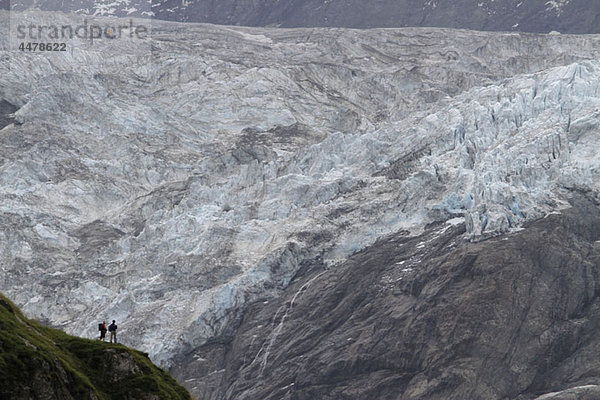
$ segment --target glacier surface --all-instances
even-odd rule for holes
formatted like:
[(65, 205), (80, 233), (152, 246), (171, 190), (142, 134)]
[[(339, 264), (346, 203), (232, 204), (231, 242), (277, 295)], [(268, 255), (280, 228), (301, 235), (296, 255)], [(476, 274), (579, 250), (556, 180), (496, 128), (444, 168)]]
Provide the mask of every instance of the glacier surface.
[[(140, 40), (100, 40), (92, 44), (77, 38), (68, 41), (69, 51), (44, 54), (8, 50), (0, 53), (0, 98), (16, 108), (13, 122), (0, 130), (0, 289), (30, 315), (79, 335), (93, 337), (97, 320), (118, 320), (123, 342), (148, 351), (153, 359), (168, 368), (174, 356), (225, 334), (247, 303), (278, 295), (306, 261), (320, 259), (331, 268), (357, 251), (396, 231), (418, 232), (433, 221), (466, 221), (468, 240), (477, 240), (518, 229), (527, 222), (564, 209), (571, 191), (600, 192), (600, 172), (600, 36), (504, 34), (437, 29), (385, 29), (362, 31), (338, 29), (260, 29), (153, 21), (151, 36)], [(11, 15), (23, 23), (78, 24), (81, 16), (30, 11)], [(97, 18), (96, 23), (114, 23), (113, 19)]]

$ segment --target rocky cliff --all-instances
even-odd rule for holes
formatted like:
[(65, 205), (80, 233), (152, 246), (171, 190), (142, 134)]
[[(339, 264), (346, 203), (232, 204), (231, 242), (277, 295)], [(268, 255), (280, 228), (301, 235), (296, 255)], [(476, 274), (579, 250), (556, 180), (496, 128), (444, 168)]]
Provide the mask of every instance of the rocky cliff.
[[(146, 350), (154, 361), (171, 369), (198, 394), (234, 396), (274, 393), (274, 383), (260, 380), (270, 372), (275, 349), (289, 358), (278, 338), (293, 307), (275, 302), (278, 297), (298, 293), (302, 274), (321, 283), (318, 268), (347, 271), (362, 263), (353, 258), (394, 238), (416, 244), (406, 261), (401, 251), (389, 279), (392, 287), (406, 273), (423, 268), (414, 287), (424, 287), (435, 274), (420, 260), (433, 244), (433, 227), (455, 237), (458, 248), (484, 250), (540, 220), (571, 209), (576, 192), (594, 200), (599, 187), (600, 36), (504, 34), (438, 29), (383, 29), (379, 30), (242, 28), (152, 21), (148, 37), (67, 41), (69, 51), (38, 53), (12, 50), (0, 53), (0, 97), (3, 101), (0, 136), (0, 287), (29, 315), (78, 335), (93, 337), (97, 319), (118, 320), (124, 342)], [(458, 362), (462, 346), (435, 365), (440, 352), (413, 347), (416, 337), (406, 336), (406, 347), (398, 346), (400, 360), (389, 368), (417, 381), (396, 386), (417, 398), (420, 386), (434, 397), (444, 391), (416, 373), (446, 382), (435, 374)], [(33, 12), (11, 14), (12, 25), (81, 25), (80, 15)], [(345, 380), (342, 371), (364, 362), (324, 355), (331, 373), (307, 376), (298, 382), (285, 375), (288, 384), (320, 385), (325, 378)], [(263, 320), (269, 312), (278, 321), (270, 332), (263, 323), (253, 344), (245, 343), (249, 314)], [(556, 389), (544, 381), (527, 391), (537, 378), (528, 376), (515, 387), (527, 394)], [(407, 297), (399, 283), (398, 298), (415, 307), (434, 298), (420, 296), (420, 288)], [(436, 260), (438, 268), (472, 268), (449, 249), (435, 254), (457, 258), (448, 265)], [(430, 325), (416, 324), (414, 332), (430, 332), (440, 310), (428, 303), (422, 306), (431, 313)], [(515, 375), (543, 351), (536, 347), (522, 364), (498, 364), (498, 368), (515, 368)], [(507, 377), (500, 387), (476, 393), (512, 396)], [(588, 236), (574, 249), (584, 261), (593, 247)], [(92, 17), (86, 23), (111, 26), (130, 22)], [(416, 316), (399, 308), (396, 329)], [(236, 365), (221, 359), (229, 354), (253, 358)], [(382, 300), (365, 291), (361, 296), (391, 312)], [(381, 371), (380, 361), (365, 361), (366, 372)], [(226, 347), (215, 348), (210, 360), (202, 355), (216, 342)], [(196, 360), (195, 368), (192, 376), (179, 368)], [(444, 324), (430, 342), (451, 333)], [(226, 353), (235, 342), (249, 349)], [(466, 388), (448, 386), (448, 393), (466, 393)], [(562, 379), (564, 384), (585, 384), (584, 379)], [(332, 293), (347, 292), (343, 278)], [(413, 361), (404, 361), (408, 350), (418, 350)], [(217, 384), (215, 389), (194, 382), (199, 379)], [(468, 365), (455, 374), (469, 379)], [(582, 288), (569, 286), (564, 299)], [(324, 339), (338, 333), (318, 331)], [(325, 326), (334, 329), (343, 317)], [(373, 318), (386, 319), (372, 308)], [(449, 337), (448, 348), (459, 345)], [(237, 375), (241, 367), (249, 380)]]
[(202, 399), (483, 399), (597, 399), (600, 394), (600, 340), (597, 334), (600, 323), (600, 203), (586, 194), (574, 193), (570, 209), (526, 225), (521, 231), (476, 243), (464, 241), (465, 225), (449, 222), (429, 225), (421, 235), (413, 236), (400, 232), (386, 237), (352, 256), (339, 267), (326, 269), (319, 262), (306, 266), (280, 298), (251, 306), (234, 334), (226, 340), (202, 346), (179, 364), (187, 367), (174, 370), (180, 376), (194, 379), (197, 391)]
[(358, 28), (403, 27), (440, 27), (498, 31), (550, 32), (555, 31), (566, 33), (600, 33), (600, 4), (593, 0), (496, 0), (492, 1), (470, 0), (383, 0), (368, 3), (358, 0), (335, 1), (325, 0), (257, 0), (253, 1), (225, 0), (218, 1), (200, 0), (155, 0), (151, 1), (129, 0), (105, 0), (45, 1), (41, 3), (34, 0), (2, 0), (0, 7), (20, 11), (33, 7), (50, 10), (96, 15), (147, 17), (184, 22), (203, 22), (228, 25), (296, 27), (335, 27)]
[(68, 336), (61, 331), (50, 329), (24, 317), (16, 306), (0, 294), (0, 400), (44, 400), (107, 399), (156, 400), (182, 400), (191, 399), (190, 394), (165, 372), (159, 369), (150, 362), (148, 355), (122, 346)]

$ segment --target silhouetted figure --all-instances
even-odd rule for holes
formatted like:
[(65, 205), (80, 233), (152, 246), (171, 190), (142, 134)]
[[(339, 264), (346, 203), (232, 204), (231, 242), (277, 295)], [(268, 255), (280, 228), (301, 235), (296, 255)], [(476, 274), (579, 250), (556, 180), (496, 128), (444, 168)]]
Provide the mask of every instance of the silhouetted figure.
[(114, 339), (114, 343), (117, 343), (117, 330), (118, 328), (115, 322), (115, 320), (113, 320), (111, 325), (108, 328), (108, 329), (110, 333), (110, 343), (113, 343), (113, 337)]
[(99, 340), (105, 341), (107, 329), (105, 320), (99, 325), (100, 336)]

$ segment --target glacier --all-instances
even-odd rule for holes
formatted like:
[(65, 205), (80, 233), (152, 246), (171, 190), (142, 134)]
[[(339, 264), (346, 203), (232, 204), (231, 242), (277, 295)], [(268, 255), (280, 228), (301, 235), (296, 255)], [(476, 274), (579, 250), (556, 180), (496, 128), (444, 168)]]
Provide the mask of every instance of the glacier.
[[(0, 52), (0, 98), (15, 107), (14, 121), (0, 129), (0, 289), (29, 315), (80, 336), (95, 337), (96, 320), (118, 320), (122, 342), (147, 351), (155, 362), (169, 368), (175, 356), (228, 333), (249, 302), (267, 301), (285, 288), (305, 263), (319, 258), (330, 268), (387, 235), (404, 230), (416, 236), (432, 221), (465, 221), (465, 239), (475, 241), (517, 230), (525, 223), (566, 209), (571, 191), (599, 194), (600, 35), (542, 35), (420, 28), (365, 30), (247, 28), (151, 21), (152, 34), (146, 39), (89, 42), (76, 38), (69, 41), (69, 51), (44, 55), (10, 50)], [(78, 24), (82, 16), (31, 11), (10, 15), (24, 23)], [(112, 23), (114, 19), (97, 17), (94, 21)]]

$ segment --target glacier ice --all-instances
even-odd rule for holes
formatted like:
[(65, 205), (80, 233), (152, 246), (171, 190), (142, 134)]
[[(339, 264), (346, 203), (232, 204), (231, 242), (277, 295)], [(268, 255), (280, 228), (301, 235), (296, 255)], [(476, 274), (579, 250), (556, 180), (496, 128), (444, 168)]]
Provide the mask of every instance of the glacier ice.
[[(519, 228), (522, 224), (566, 207), (570, 190), (599, 191), (600, 36), (500, 34), (431, 29), (353, 30), (259, 29), (153, 22), (153, 36), (139, 48), (128, 41), (90, 45), (73, 40), (70, 53), (39, 55), (7, 51), (0, 53), (0, 98), (18, 106), (15, 123), (0, 130), (0, 264), (3, 270), (0, 289), (32, 316), (84, 336), (93, 336), (96, 319), (118, 319), (123, 342), (147, 350), (154, 360), (168, 366), (173, 357), (226, 332), (229, 323), (240, 317), (245, 303), (272, 296), (287, 285), (305, 261), (320, 258), (330, 266), (394, 231), (419, 232), (427, 223), (439, 220), (464, 221), (472, 241)], [(77, 21), (77, 16), (31, 11), (20, 17), (41, 22), (50, 16), (64, 23)]]

